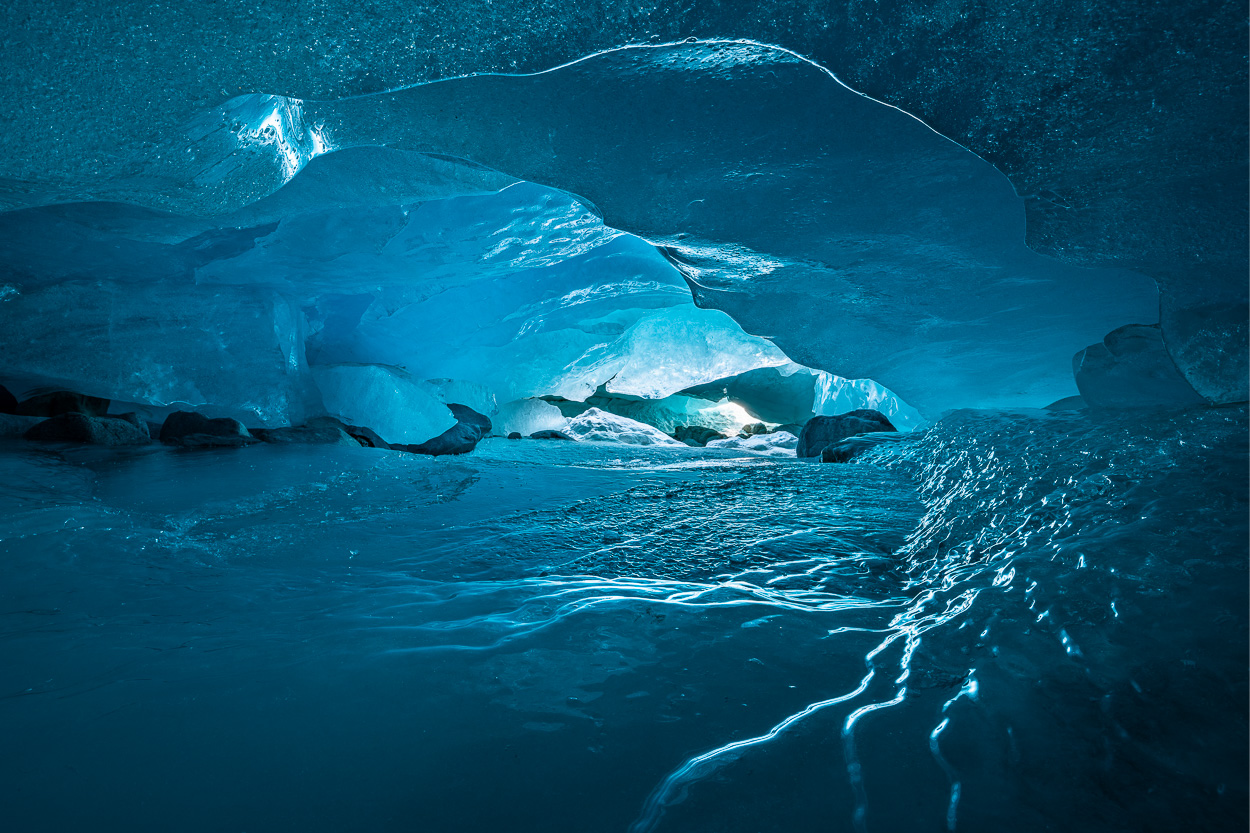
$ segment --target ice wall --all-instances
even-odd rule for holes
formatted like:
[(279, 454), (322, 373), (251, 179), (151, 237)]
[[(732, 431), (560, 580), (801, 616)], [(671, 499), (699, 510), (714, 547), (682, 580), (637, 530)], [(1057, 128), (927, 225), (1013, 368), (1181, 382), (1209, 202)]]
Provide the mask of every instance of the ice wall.
[[(475, 76), (341, 101), (312, 102), (272, 96), (244, 96), (199, 119), (189, 139), (148, 160), (142, 174), (100, 190), (198, 215), (241, 209), (320, 153), (373, 144), (469, 160), (588, 198), (610, 224), (658, 243), (684, 274), (700, 306), (725, 310), (749, 332), (770, 338), (793, 360), (850, 378), (874, 378), (930, 415), (955, 406), (1039, 405), (1074, 393), (1069, 361), (1074, 352), (1124, 323), (1154, 323), (1158, 300), (1151, 280), (1124, 270), (1081, 270), (1038, 256), (1024, 246), (1024, 206), (1001, 173), (905, 114), (854, 93), (822, 69), (783, 50), (744, 43), (701, 43), (615, 50), (536, 76)], [(387, 310), (382, 330), (399, 323)], [(283, 265), (264, 263), (280, 276)]]

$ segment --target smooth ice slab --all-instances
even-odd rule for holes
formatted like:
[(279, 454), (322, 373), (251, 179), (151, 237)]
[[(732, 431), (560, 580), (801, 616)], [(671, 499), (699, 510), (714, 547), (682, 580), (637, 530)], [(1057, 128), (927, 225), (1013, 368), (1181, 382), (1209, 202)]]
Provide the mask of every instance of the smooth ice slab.
[(389, 443), (418, 444), (437, 436), (455, 425), (456, 421), (433, 387), (419, 382), (398, 368), (375, 365), (341, 364), (315, 367), (314, 376), (327, 413), (350, 424), (370, 427)]

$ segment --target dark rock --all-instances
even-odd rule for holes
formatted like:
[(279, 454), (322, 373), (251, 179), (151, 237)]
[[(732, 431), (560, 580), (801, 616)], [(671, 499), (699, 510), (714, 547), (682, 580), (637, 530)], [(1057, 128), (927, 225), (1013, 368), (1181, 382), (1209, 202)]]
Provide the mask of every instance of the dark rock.
[(522, 435), (518, 432), (513, 431), (507, 435), (507, 439), (512, 440), (519, 440), (523, 439)]
[(704, 426), (677, 426), (674, 431), (674, 438), (687, 444), (697, 447), (705, 446), (710, 441), (714, 440), (725, 439), (726, 435)]
[(159, 438), (162, 443), (187, 447), (236, 447), (248, 444), (255, 439), (239, 421), (231, 418), (222, 418), (210, 419), (196, 412), (177, 411), (167, 417), (161, 429)]
[(808, 421), (800, 433), (796, 454), (800, 458), (810, 458), (817, 457), (825, 447), (857, 434), (897, 430), (880, 411), (869, 409), (861, 409), (835, 416), (817, 416)]
[(0, 437), (22, 437), (34, 426), (44, 421), (42, 417), (32, 417), (8, 414), (0, 414)]
[(458, 422), (463, 423), (477, 427), (483, 436), (488, 435), (493, 427), (491, 420), (486, 416), (466, 406), (455, 403), (448, 403), (447, 407)]
[(304, 426), (291, 427), (250, 429), (250, 433), (257, 439), (267, 443), (280, 444), (302, 444), (335, 445), (350, 447), (360, 447), (361, 443), (348, 433), (342, 423), (332, 417), (323, 417), (308, 421)]
[(574, 439), (560, 430), (545, 429), (533, 433), (529, 435), (529, 439), (542, 440), (566, 440), (571, 441)]
[(81, 413), (71, 412), (41, 421), (26, 432), (25, 438), (32, 441), (81, 443), (106, 446), (123, 446), (144, 444), (151, 441), (145, 427), (141, 428), (128, 419), (89, 416)]
[(97, 417), (106, 415), (109, 405), (109, 400), (93, 397), (70, 391), (54, 391), (29, 398), (18, 405), (17, 414), (30, 416), (53, 417), (69, 413), (79, 413)]
[(820, 458), (822, 463), (844, 463), (870, 450), (902, 440), (905, 435), (895, 432), (878, 431), (856, 435), (827, 446), (821, 451)]
[(1084, 410), (1087, 406), (1082, 396), (1078, 395), (1063, 398), (1045, 406), (1045, 410), (1054, 411), (1065, 411)]
[(19, 403), (15, 396), (4, 386), (0, 384), (0, 414), (7, 414), (14, 415), (18, 414)]
[(801, 433), (803, 426), (804, 425), (792, 423), (780, 425), (771, 432), (769, 433), (775, 433), (786, 432), (798, 437)]
[(139, 417), (137, 413), (133, 412), (128, 412), (120, 415), (109, 415), (108, 418), (117, 419), (127, 422), (143, 435), (146, 441), (152, 440), (152, 434), (149, 423)]
[(745, 438), (756, 435), (769, 433), (767, 425), (762, 422), (758, 422), (745, 425), (740, 429), (739, 436)]
[(457, 424), (433, 439), (417, 445), (392, 445), (392, 448), (434, 456), (457, 455), (472, 451), (484, 436), (490, 432), (492, 424), (489, 418), (464, 405), (449, 403), (448, 407), (457, 420)]

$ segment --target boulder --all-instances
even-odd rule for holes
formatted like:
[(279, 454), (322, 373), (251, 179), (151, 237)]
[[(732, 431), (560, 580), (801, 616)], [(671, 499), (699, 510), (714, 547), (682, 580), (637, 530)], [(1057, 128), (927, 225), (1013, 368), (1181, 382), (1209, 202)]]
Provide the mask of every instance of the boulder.
[(826, 447), (854, 435), (873, 432), (893, 432), (897, 430), (884, 415), (878, 411), (870, 409), (861, 409), (834, 416), (816, 416), (809, 420), (804, 426), (800, 434), (796, 454), (800, 458), (813, 458), (819, 456), (822, 450)]
[(562, 440), (573, 441), (572, 437), (561, 431), (548, 429), (535, 432), (528, 437), (535, 440)]
[(844, 463), (869, 451), (900, 440), (906, 435), (895, 432), (877, 431), (853, 436), (836, 443), (827, 446), (821, 451), (820, 458), (822, 463)]
[(18, 409), (19, 403), (15, 396), (4, 386), (0, 384), (0, 414), (7, 414), (14, 415), (18, 414)]
[(95, 417), (75, 412), (69, 412), (41, 421), (29, 429), (24, 435), (26, 439), (35, 441), (80, 443), (105, 446), (122, 446), (146, 444), (151, 439), (145, 426), (132, 414), (126, 414), (128, 418), (112, 417)]
[(22, 402), (17, 406), (16, 413), (27, 416), (36, 416), (48, 418), (68, 413), (79, 413), (99, 417), (106, 415), (110, 402), (106, 399), (92, 397), (70, 391), (54, 391), (34, 396)]
[(337, 445), (347, 447), (360, 447), (361, 443), (348, 433), (342, 423), (331, 417), (322, 417), (309, 421), (306, 425), (291, 427), (249, 429), (252, 436), (263, 442), (277, 444), (298, 444)]
[(771, 433), (789, 433), (797, 437), (801, 434), (803, 426), (802, 424), (782, 424), (773, 429)]
[(725, 435), (708, 427), (695, 425), (697, 426), (677, 426), (674, 431), (674, 438), (693, 446), (700, 447), (704, 446), (710, 441), (726, 439)]
[(0, 437), (22, 437), (34, 426), (44, 421), (42, 417), (32, 417), (8, 414), (0, 414)]
[(391, 445), (384, 440), (376, 432), (369, 428), (356, 426), (350, 424), (340, 423), (344, 431), (362, 447), (367, 447), (385, 449), (390, 449)]
[(510, 432), (507, 436), (507, 440), (520, 440), (523, 438), (520, 432)]
[(742, 438), (770, 433), (766, 424), (762, 422), (757, 422), (744, 425), (740, 430), (738, 436)]
[(489, 418), (466, 406), (449, 402), (447, 406), (457, 420), (456, 425), (434, 438), (423, 443), (414, 445), (392, 445), (392, 447), (410, 452), (434, 456), (457, 455), (472, 451), (484, 436), (490, 432), (492, 425)]
[(231, 418), (221, 418), (211, 419), (197, 412), (178, 411), (169, 415), (162, 426), (159, 438), (162, 443), (186, 447), (236, 447), (246, 445), (256, 440), (239, 421)]

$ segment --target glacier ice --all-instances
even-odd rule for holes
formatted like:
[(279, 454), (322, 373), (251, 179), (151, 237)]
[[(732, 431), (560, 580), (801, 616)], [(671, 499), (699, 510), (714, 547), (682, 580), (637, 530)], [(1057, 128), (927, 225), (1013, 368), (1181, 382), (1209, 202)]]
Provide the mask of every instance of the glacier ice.
[(313, 374), (327, 413), (347, 423), (372, 428), (387, 442), (393, 444), (420, 444), (441, 434), (455, 425), (456, 420), (433, 387), (418, 381), (400, 369), (381, 365), (351, 364), (333, 364), (313, 367)]
[(542, 399), (525, 399), (506, 403), (499, 407), (497, 414), (493, 419), (493, 434), (507, 436), (514, 432), (526, 437), (535, 432), (549, 430), (562, 431), (565, 427), (566, 419), (558, 407)]
[(1074, 377), (1084, 402), (1095, 407), (1112, 408), (1139, 407), (1190, 407), (1204, 402), (1177, 369), (1164, 344), (1159, 326), (1127, 325), (1110, 332), (1102, 341), (1079, 352), (1073, 359)]
[[(11, 246), (10, 264), (20, 277), (0, 308), (18, 321), (0, 340), (25, 339), (10, 349), (5, 378), (82, 390), (148, 407), (149, 416), (185, 405), (254, 424), (294, 424), (324, 411), (344, 418), (350, 407), (339, 400), (322, 409), (307, 369), (350, 364), (393, 366), (434, 391), (435, 397), (490, 415), (499, 403), (544, 395), (583, 401), (601, 389), (623, 397), (665, 398), (691, 386), (764, 368), (797, 368), (770, 340), (746, 334), (725, 312), (696, 308), (683, 278), (652, 245), (606, 226), (587, 204), (563, 192), (484, 173), (481, 169), (401, 151), (360, 148), (316, 157), (277, 193), (212, 222), (137, 208), (84, 203), (0, 214), (0, 239)], [(99, 334), (97, 347), (88, 337), (47, 345), (58, 328), (61, 305), (75, 309), (69, 327)], [(730, 429), (724, 413), (715, 417), (717, 430)], [(196, 305), (192, 313), (179, 306), (178, 298)], [(380, 180), (374, 164), (395, 180)], [(357, 410), (349, 421), (369, 418)]]
[(564, 432), (578, 440), (588, 442), (615, 443), (643, 446), (684, 446), (684, 444), (674, 439), (653, 426), (595, 408), (591, 408), (583, 413), (567, 421)]
[(91, 395), (161, 408), (216, 406), (222, 414), (268, 425), (295, 424), (317, 411), (314, 391), (303, 354), (304, 317), (282, 296), (260, 288), (229, 291), (177, 281), (127, 284), (100, 280), (72, 280), (42, 285), (25, 285), (0, 301), (0, 349), (9, 386), (15, 389), (61, 387)]
[[(1149, 278), (1125, 270), (1073, 268), (1036, 255), (1023, 246), (1023, 205), (1005, 178), (986, 163), (912, 118), (847, 90), (826, 71), (785, 51), (750, 43), (721, 42), (615, 49), (539, 75), (464, 78), (338, 101), (311, 101), (273, 96), (243, 96), (204, 116), (198, 131), (146, 159), (143, 176), (98, 185), (94, 196), (140, 203), (194, 217), (240, 211), (319, 162), (372, 145), (468, 161), (587, 198), (608, 223), (661, 246), (702, 306), (725, 311), (749, 333), (764, 336), (794, 361), (848, 378), (876, 380), (931, 417), (950, 407), (1037, 405), (1071, 395), (1070, 355), (1126, 321), (1151, 321), (1157, 312), (1158, 294)], [(404, 225), (403, 211), (376, 201), (326, 209), (380, 247), (371, 265), (346, 251), (325, 213), (292, 218), (267, 241), (200, 270), (203, 279), (289, 282), (292, 274), (328, 291), (344, 274), (376, 279), (407, 249), (420, 259), (443, 243)], [(408, 310), (404, 304), (421, 290), (414, 286), (405, 299), (370, 298), (353, 337), (335, 342), (331, 314), (325, 312), (324, 361), (369, 361), (407, 366), (404, 331), (437, 325), (438, 294)], [(412, 365), (415, 376), (475, 379), (495, 389), (500, 402), (546, 392), (580, 400), (595, 388), (552, 390), (550, 382), (565, 370), (542, 360), (551, 350), (571, 351), (582, 341), (585, 374), (612, 369), (613, 356), (599, 356), (568, 328), (536, 331), (527, 351), (487, 359), (489, 366), (520, 364), (548, 390), (501, 389), (464, 366), (437, 373)], [(486, 269), (545, 268), (518, 234), (479, 255)], [(425, 209), (437, 232), (438, 214), (478, 200), (488, 177), (468, 165), (462, 193)], [(558, 257), (577, 260), (588, 238), (569, 227)], [(493, 350), (458, 352), (449, 344), (443, 358), (453, 365)], [(466, 288), (446, 280), (428, 288), (452, 299)], [(623, 333), (634, 322), (609, 319), (598, 323)], [(564, 313), (574, 300), (563, 294), (552, 314)], [(362, 355), (388, 347), (405, 355)]]
[(759, 454), (788, 457), (794, 456), (798, 441), (798, 437), (786, 431), (777, 431), (772, 433), (755, 435), (747, 437), (731, 437), (720, 440), (712, 440), (707, 443), (707, 448), (741, 451), (746, 451)]

